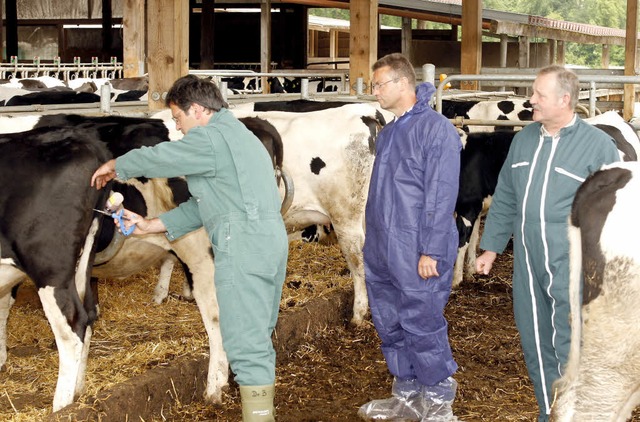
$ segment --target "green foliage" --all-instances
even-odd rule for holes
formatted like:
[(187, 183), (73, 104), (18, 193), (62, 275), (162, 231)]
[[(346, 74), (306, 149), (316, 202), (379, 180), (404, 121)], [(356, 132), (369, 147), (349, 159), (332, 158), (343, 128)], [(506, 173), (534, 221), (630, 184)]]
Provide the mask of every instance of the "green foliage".
[[(483, 7), (488, 9), (535, 15), (555, 19), (621, 29), (625, 29), (626, 19), (626, 0), (483, 0)], [(602, 45), (567, 43), (565, 62), (572, 64), (581, 65), (597, 68), (601, 67)], [(610, 65), (615, 66), (624, 66), (624, 47), (611, 45), (610, 50)]]

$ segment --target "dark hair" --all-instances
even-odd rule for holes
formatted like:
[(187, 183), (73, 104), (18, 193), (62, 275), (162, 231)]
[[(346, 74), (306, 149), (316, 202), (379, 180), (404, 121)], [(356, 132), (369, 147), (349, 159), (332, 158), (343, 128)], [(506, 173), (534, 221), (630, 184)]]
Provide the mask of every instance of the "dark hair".
[(411, 86), (415, 87), (416, 81), (416, 75), (413, 66), (408, 59), (400, 53), (392, 53), (382, 57), (373, 64), (372, 69), (374, 72), (380, 68), (387, 66), (391, 69), (394, 75), (394, 78), (406, 77)]
[(200, 78), (194, 75), (186, 75), (176, 80), (168, 92), (165, 101), (166, 106), (170, 106), (170, 104), (174, 104), (183, 111), (186, 112), (193, 103), (198, 104), (207, 109), (214, 111), (218, 111), (222, 108), (228, 108), (228, 104), (224, 100), (217, 86), (210, 80)]

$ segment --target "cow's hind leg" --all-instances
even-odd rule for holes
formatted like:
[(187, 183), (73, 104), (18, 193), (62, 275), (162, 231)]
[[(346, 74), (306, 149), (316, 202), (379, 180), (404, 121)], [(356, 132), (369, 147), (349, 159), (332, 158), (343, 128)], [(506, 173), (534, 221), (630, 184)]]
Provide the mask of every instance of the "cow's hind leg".
[(163, 300), (167, 298), (169, 290), (171, 278), (174, 266), (177, 259), (171, 254), (167, 254), (165, 258), (162, 259), (159, 271), (158, 281), (155, 287), (153, 296), (153, 300), (156, 304), (160, 304)]
[[(53, 410), (56, 411), (72, 403), (76, 395), (76, 390), (79, 378), (84, 378), (83, 362), (86, 366), (86, 355), (91, 335), (91, 329), (85, 325), (85, 329), (81, 333), (82, 338), (74, 331), (59, 304), (60, 299), (64, 301), (74, 294), (68, 291), (62, 291), (51, 286), (47, 286), (38, 290), (43, 309), (53, 331), (59, 355), (59, 367), (58, 378), (53, 403)], [(72, 298), (66, 303), (76, 308), (70, 311), (86, 321), (86, 317), (82, 318), (83, 309), (68, 302), (74, 302)]]
[(2, 265), (0, 260), (0, 368), (6, 363), (7, 357), (7, 323), (10, 310), (14, 302), (14, 296), (20, 283), (24, 278), (24, 273), (12, 265)]
[[(353, 280), (354, 292), (353, 315), (352, 314), (351, 324), (357, 326), (361, 325), (364, 321), (368, 311), (368, 299), (365, 281), (364, 263), (362, 250), (364, 243), (364, 233), (361, 231), (344, 231), (341, 226), (334, 226), (339, 245), (348, 265)], [(361, 227), (361, 224), (352, 223), (344, 225), (347, 227)]]
[(193, 279), (193, 296), (200, 311), (209, 340), (209, 347), (210, 355), (206, 390), (204, 396), (206, 400), (215, 403), (222, 403), (222, 390), (228, 385), (229, 371), (229, 364), (222, 343), (222, 337), (219, 322), (219, 310), (213, 278), (214, 272), (213, 258), (209, 249), (202, 246), (209, 243), (204, 230), (202, 229), (185, 236), (172, 245), (179, 259), (185, 263)]
[(0, 368), (6, 363), (7, 357), (7, 322), (9, 314), (10, 309), (13, 303), (13, 299), (11, 293), (8, 293), (1, 297), (0, 298)]

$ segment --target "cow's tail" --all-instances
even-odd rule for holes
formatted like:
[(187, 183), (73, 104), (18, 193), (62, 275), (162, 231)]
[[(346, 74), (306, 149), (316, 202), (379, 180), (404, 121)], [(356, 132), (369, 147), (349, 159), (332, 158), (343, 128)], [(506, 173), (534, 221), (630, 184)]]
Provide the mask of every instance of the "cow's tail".
[(564, 377), (568, 380), (572, 379), (577, 370), (580, 358), (581, 332), (582, 328), (581, 309), (582, 263), (582, 246), (581, 231), (580, 227), (574, 225), (569, 220), (570, 270), (569, 293), (571, 314), (570, 318), (571, 330), (571, 341), (568, 362), (564, 372)]

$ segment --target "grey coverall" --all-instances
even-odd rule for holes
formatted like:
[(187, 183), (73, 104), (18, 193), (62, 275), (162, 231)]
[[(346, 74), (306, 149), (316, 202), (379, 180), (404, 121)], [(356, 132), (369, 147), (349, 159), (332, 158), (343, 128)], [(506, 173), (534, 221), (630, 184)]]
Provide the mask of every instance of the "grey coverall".
[(270, 338), (276, 324), (286, 268), (288, 249), (287, 235), (280, 212), (280, 201), (271, 160), (266, 150), (255, 136), (225, 108), (214, 114), (207, 125), (194, 127), (178, 142), (164, 142), (152, 147), (144, 147), (128, 153), (116, 159), (116, 172), (119, 179), (138, 177), (172, 177), (185, 176), (192, 197), (178, 207), (161, 215), (168, 239), (173, 240), (204, 225), (214, 250), (216, 292), (220, 311), (220, 322), (224, 348), (238, 385), (269, 385), (275, 382), (275, 351)]
[(609, 135), (575, 116), (571, 124), (563, 128), (552, 138), (539, 123), (530, 124), (516, 135), (502, 169), (485, 225), (480, 247), (485, 250), (502, 253), (512, 235), (514, 252), (513, 295), (515, 321), (520, 334), (523, 351), (530, 378), (533, 383), (539, 410), (539, 421), (547, 421), (553, 399), (552, 384), (560, 375), (567, 362), (570, 343), (569, 265), (568, 218), (575, 192), (588, 175), (608, 163), (619, 161), (619, 155), (614, 142)]

